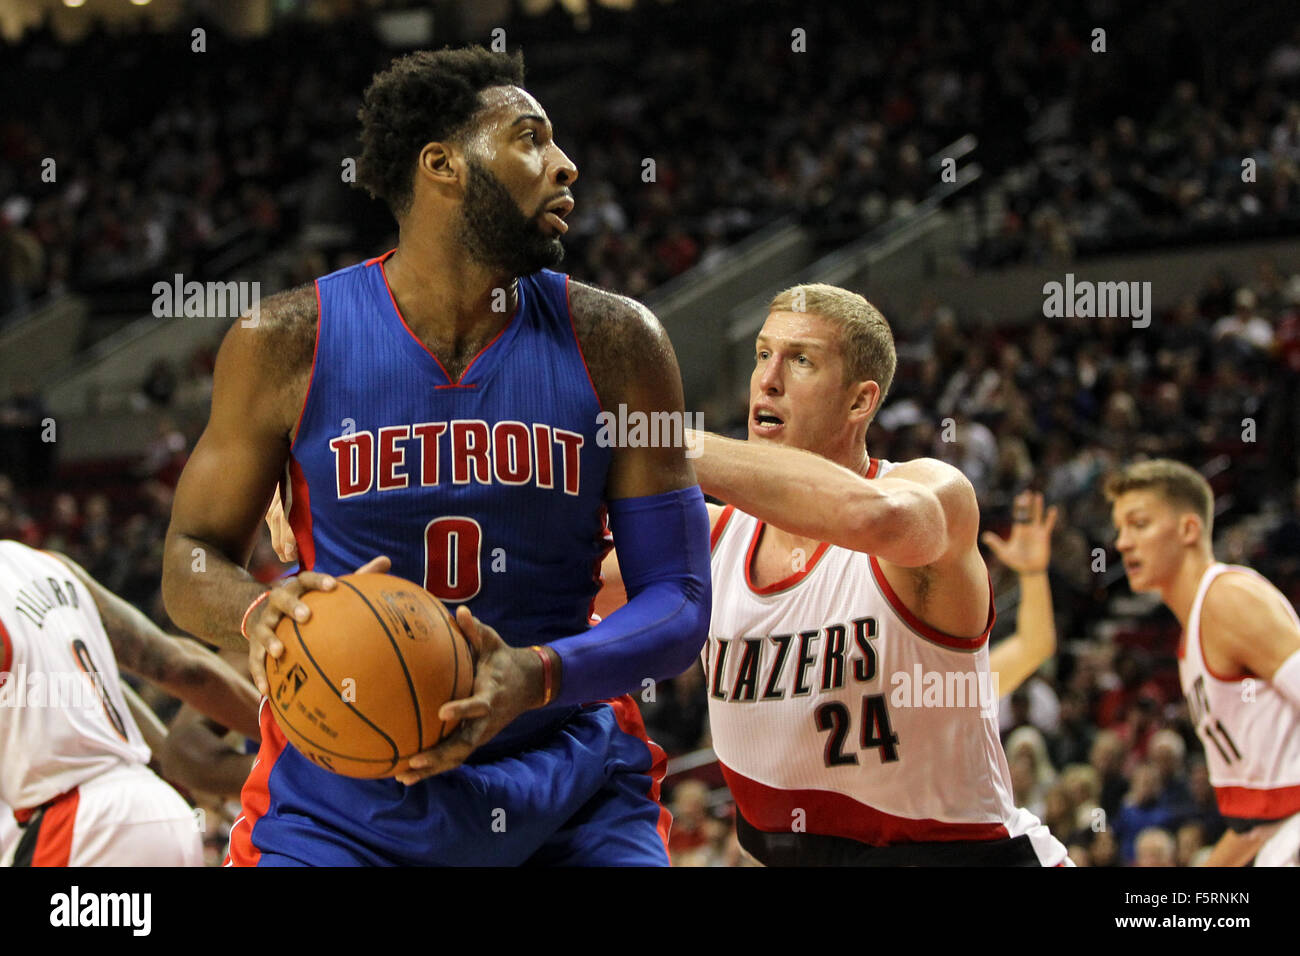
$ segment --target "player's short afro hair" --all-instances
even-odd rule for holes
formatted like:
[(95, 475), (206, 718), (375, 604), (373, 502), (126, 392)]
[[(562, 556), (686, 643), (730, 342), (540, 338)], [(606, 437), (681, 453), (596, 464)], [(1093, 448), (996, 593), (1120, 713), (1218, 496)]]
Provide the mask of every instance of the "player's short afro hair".
[(465, 133), (479, 106), (479, 92), (488, 87), (524, 84), (523, 53), (494, 53), (480, 46), (417, 52), (395, 59), (386, 71), (376, 74), (365, 92), (358, 117), (361, 122), (361, 153), (357, 166), (357, 184), (387, 203), (395, 215), (405, 214), (412, 201), (415, 162), (421, 148), (429, 142), (457, 139)]

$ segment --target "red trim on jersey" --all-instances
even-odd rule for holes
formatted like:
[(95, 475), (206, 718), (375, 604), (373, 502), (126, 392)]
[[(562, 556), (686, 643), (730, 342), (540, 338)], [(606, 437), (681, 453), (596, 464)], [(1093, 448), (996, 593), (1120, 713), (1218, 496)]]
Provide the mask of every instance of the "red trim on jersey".
[(879, 459), (873, 457), (869, 457), (869, 466), (864, 477), (868, 479), (874, 479), (879, 469), (880, 462)]
[(785, 590), (799, 583), (814, 567), (830, 546), (826, 542), (819, 543), (804, 569), (793, 573), (785, 578), (761, 588), (755, 585), (751, 572), (754, 557), (765, 526), (764, 522), (758, 521), (747, 552), (744, 564), (744, 574), (747, 587), (756, 595), (765, 596)]
[(875, 555), (870, 555), (869, 559), (873, 576), (884, 597), (909, 627), (923, 637), (941, 646), (960, 651), (976, 651), (987, 642), (996, 618), (991, 577), (989, 581), (989, 609), (987, 623), (981, 635), (971, 638), (964, 638), (948, 634), (926, 624), (908, 609), (890, 585), (883, 572)]
[(734, 506), (730, 505), (726, 505), (717, 520), (710, 533), (710, 548), (711, 552), (715, 549), (720, 538), (724, 531), (725, 527), (735, 512)]
[(76, 817), (79, 804), (79, 788), (73, 788), (47, 804), (39, 825), (39, 831), (31, 862), (32, 867), (67, 867), (69, 863)]
[(415, 342), (431, 357), (441, 371), (448, 382), (454, 384), (454, 382), (439, 359), (411, 329), (396, 302), (383, 265), (384, 260), (388, 258), (388, 254), (377, 259), (385, 287), (389, 295), (394, 311), (403, 327)]
[(1300, 785), (1267, 789), (1260, 789), (1236, 786), (1214, 787), (1221, 816), (1253, 820), (1281, 820), (1300, 811)]
[(263, 697), (259, 712), (259, 721), (262, 739), (257, 759), (241, 791), (241, 816), (230, 831), (229, 850), (225, 866), (257, 866), (261, 853), (251, 840), (254, 825), (267, 813), (270, 805), (269, 777), (276, 762), (287, 746), (287, 741), (276, 723), (268, 700)]
[(1224, 683), (1239, 683), (1248, 678), (1254, 679), (1257, 677), (1247, 669), (1240, 676), (1234, 677), (1223, 676), (1215, 672), (1211, 667), (1205, 654), (1204, 639), (1204, 629), (1200, 623), (1200, 619), (1203, 615), (1204, 605), (1209, 596), (1209, 592), (1217, 581), (1221, 579), (1225, 574), (1234, 572), (1241, 573), (1247, 573), (1262, 577), (1248, 568), (1245, 572), (1238, 568), (1230, 566), (1221, 572), (1210, 582), (1202, 599), (1197, 621), (1198, 633), (1198, 644), (1204, 669), (1215, 679)]
[(672, 815), (660, 800), (661, 785), (666, 774), (667, 761), (666, 752), (647, 735), (641, 714), (636, 704), (628, 694), (603, 701), (612, 708), (620, 729), (625, 733), (643, 741), (649, 750), (652, 758), (652, 764), (648, 772), (652, 782), (647, 796), (659, 806), (657, 831), (664, 846), (665, 854), (669, 854), (668, 845)]
[(874, 846), (929, 842), (985, 841), (1010, 838), (1003, 823), (958, 823), (901, 817), (878, 810), (845, 795), (830, 791), (811, 789), (788, 790), (771, 787), (748, 778), (719, 762), (723, 775), (740, 811), (746, 820), (757, 829), (769, 832), (790, 832), (795, 810), (802, 810), (808, 833), (847, 838)]
[(363, 267), (369, 267), (377, 263), (380, 263), (390, 257), (396, 252), (396, 247), (380, 255), (367, 260), (363, 263)]
[(464, 370), (459, 379), (453, 380), (437, 356), (411, 329), (397, 304), (387, 277), (383, 263), (391, 253), (389, 253), (378, 260), (385, 288), (389, 295), (394, 311), (405, 330), (435, 362), (449, 384), (434, 387), (438, 388), (471, 388), (477, 386), (461, 384), (474, 364), (501, 336), (513, 323), (519, 312), (521, 302), (517, 301), (516, 308), (507, 321), (493, 338), (478, 351)]
[(569, 291), (570, 278), (566, 273), (565, 278), (565, 289), (566, 305), (569, 315), (570, 324), (574, 339), (590, 385), (598, 407), (604, 409), (593, 379), (583, 351), (581, 343), (576, 330), (576, 324), (574, 320)]
[[(14, 655), (12, 641), (10, 636), (1, 619), (0, 621), (0, 674), (7, 674), (13, 662)], [(5, 679), (0, 679), (0, 687), (5, 683)]]
[(513, 323), (518, 315), (522, 301), (517, 301), (516, 308), (507, 321), (493, 338), (478, 351), (467, 366), (456, 384), (460, 387), (477, 387), (474, 385), (460, 385), (463, 381), (479, 358), (496, 343)]
[(291, 506), (288, 518), (297, 546), (300, 570), (310, 571), (314, 566), (315, 557), (309, 487), (299, 462), (291, 455), (289, 459), (289, 468), (291, 487)]

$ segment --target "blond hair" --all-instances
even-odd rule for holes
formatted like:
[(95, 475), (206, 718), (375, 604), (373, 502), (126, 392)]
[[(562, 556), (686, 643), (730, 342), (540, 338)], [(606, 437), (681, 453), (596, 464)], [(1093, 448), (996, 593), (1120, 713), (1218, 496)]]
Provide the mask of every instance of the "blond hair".
[(880, 389), (879, 409), (892, 383), (897, 362), (893, 335), (888, 323), (881, 313), (863, 296), (845, 289), (821, 283), (813, 283), (791, 287), (776, 295), (769, 304), (768, 311), (801, 312), (820, 316), (838, 325), (841, 333), (841, 352), (844, 362), (844, 384), (868, 380), (875, 381)]
[(1188, 465), (1169, 459), (1153, 459), (1130, 464), (1110, 476), (1104, 485), (1107, 502), (1113, 503), (1122, 495), (1131, 491), (1151, 491), (1170, 504), (1195, 513), (1203, 521), (1204, 533), (1208, 539), (1212, 531), (1214, 507), (1213, 493), (1205, 478)]

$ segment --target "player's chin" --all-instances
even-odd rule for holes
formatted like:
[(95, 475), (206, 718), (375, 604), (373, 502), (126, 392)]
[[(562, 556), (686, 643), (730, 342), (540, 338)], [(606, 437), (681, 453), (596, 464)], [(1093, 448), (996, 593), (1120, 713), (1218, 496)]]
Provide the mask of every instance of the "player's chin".
[(1126, 574), (1130, 590), (1135, 593), (1140, 593), (1153, 591), (1158, 589), (1146, 578), (1142, 570), (1126, 570)]

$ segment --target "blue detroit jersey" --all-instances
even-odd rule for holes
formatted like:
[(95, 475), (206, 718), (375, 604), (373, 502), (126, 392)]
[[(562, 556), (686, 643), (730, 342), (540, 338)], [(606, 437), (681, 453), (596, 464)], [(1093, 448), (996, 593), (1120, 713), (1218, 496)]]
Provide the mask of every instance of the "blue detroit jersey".
[[(424, 585), (452, 609), (462, 603), (515, 647), (543, 643), (586, 630), (598, 581), (599, 563), (609, 545), (603, 498), (611, 451), (595, 441), (601, 408), (583, 358), (568, 307), (567, 276), (547, 270), (518, 279), (518, 308), (510, 320), (455, 382), (407, 326), (388, 288), (382, 256), (318, 279), (320, 315), (313, 373), (289, 463), (289, 513), (304, 568), (337, 575), (349, 573), (378, 554), (391, 557), (393, 574)], [(479, 761), (506, 752), (573, 713), (551, 708), (524, 714), (472, 758)]]

